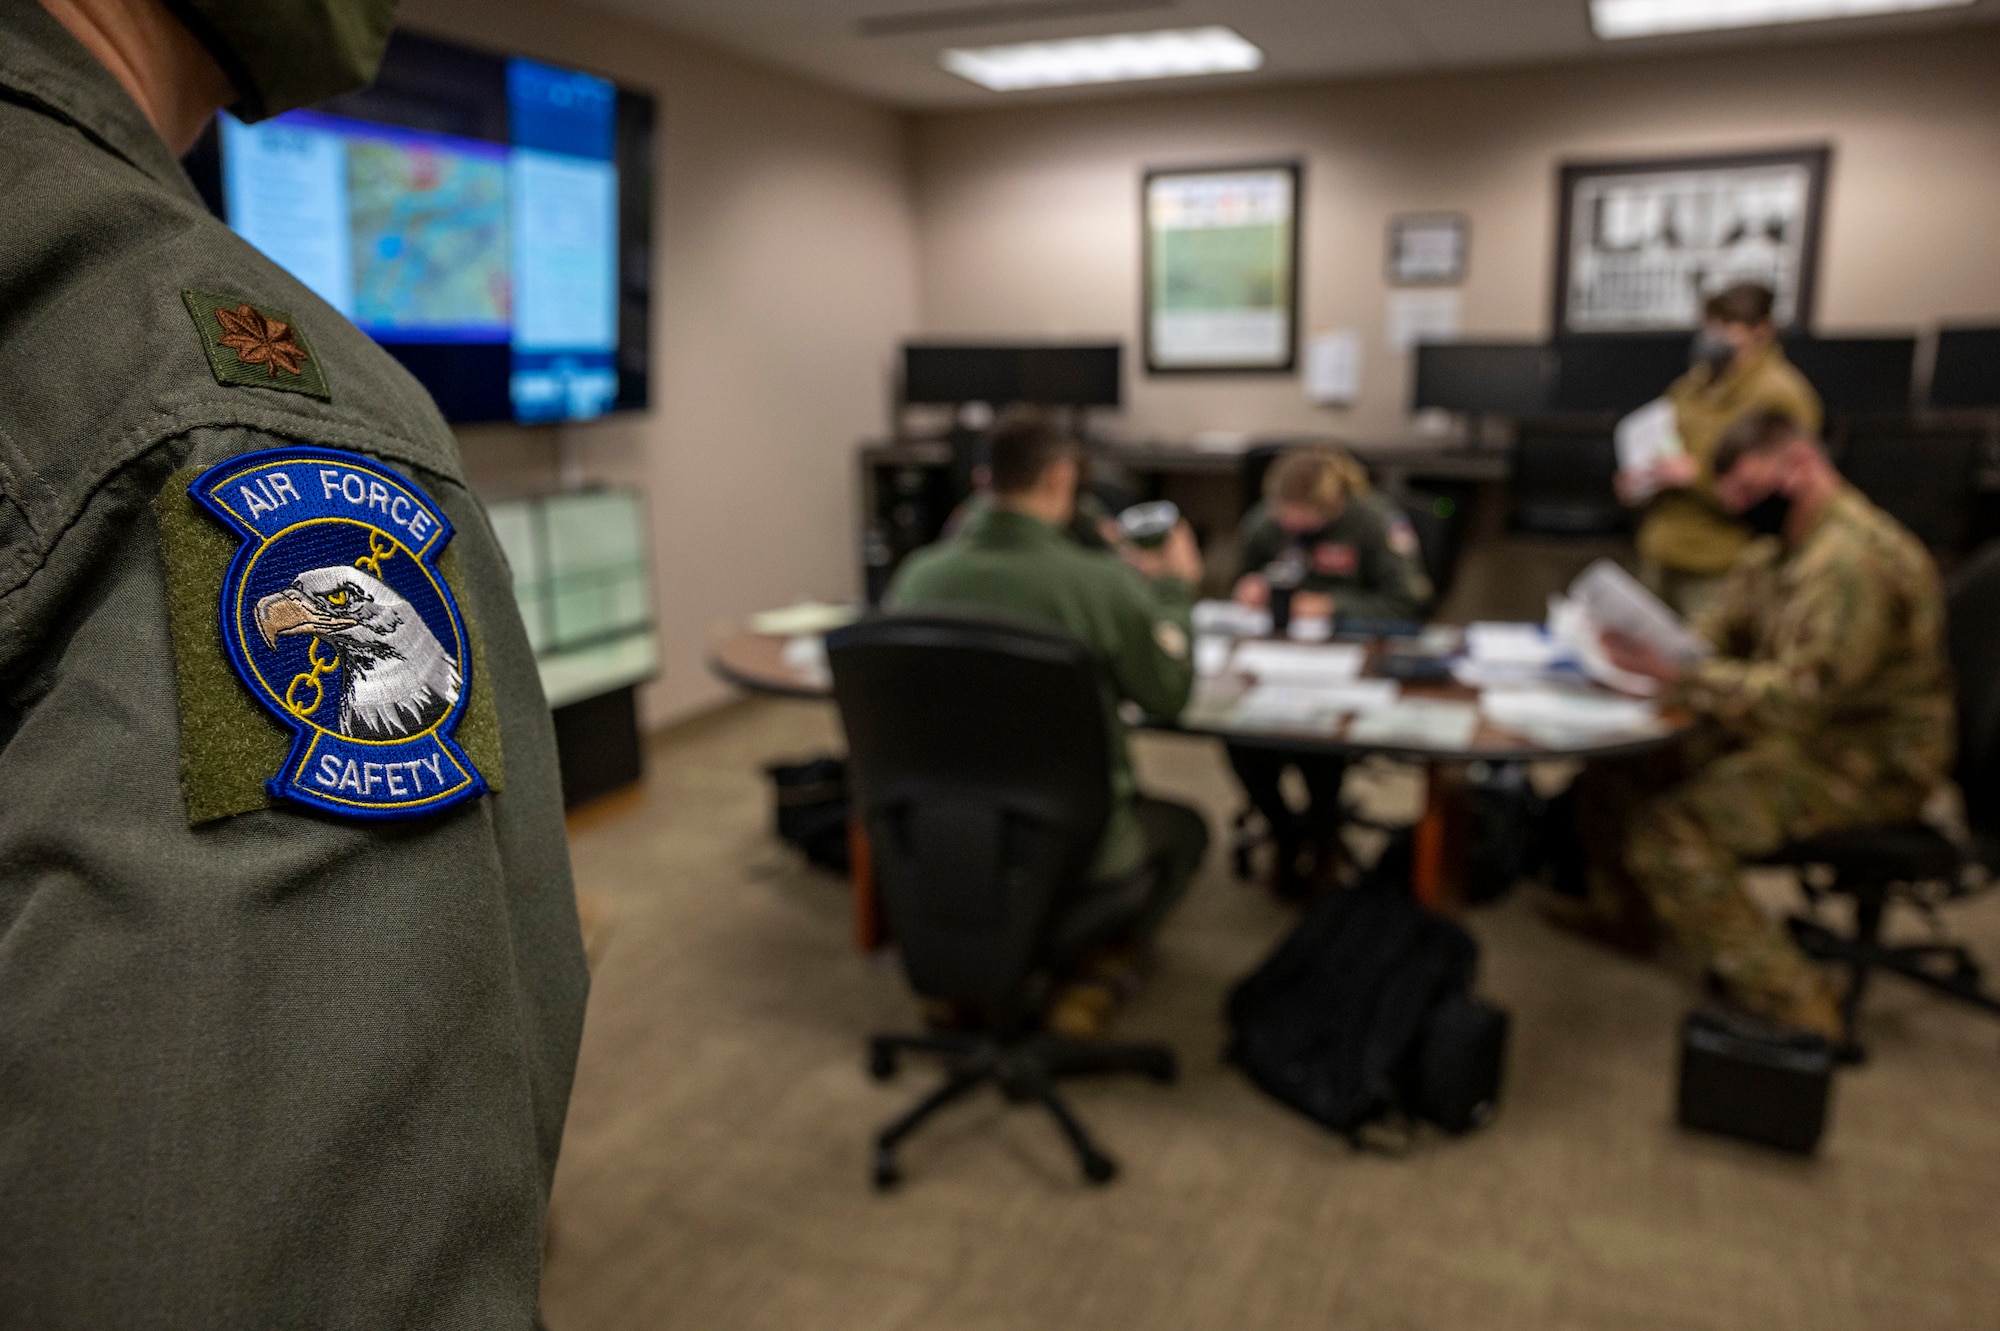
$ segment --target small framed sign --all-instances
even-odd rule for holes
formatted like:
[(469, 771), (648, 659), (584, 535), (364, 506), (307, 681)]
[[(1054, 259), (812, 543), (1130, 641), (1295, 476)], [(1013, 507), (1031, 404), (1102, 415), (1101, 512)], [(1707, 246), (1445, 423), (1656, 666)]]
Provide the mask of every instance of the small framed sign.
[(1394, 285), (1455, 285), (1465, 281), (1469, 251), (1469, 217), (1461, 213), (1415, 213), (1395, 215), (1389, 223), (1388, 250), (1388, 280)]
[(1297, 332), (1300, 169), (1296, 162), (1201, 170), (1157, 170), (1146, 173), (1143, 186), (1143, 318), (1146, 365), (1149, 373), (1293, 371), (1297, 358)]

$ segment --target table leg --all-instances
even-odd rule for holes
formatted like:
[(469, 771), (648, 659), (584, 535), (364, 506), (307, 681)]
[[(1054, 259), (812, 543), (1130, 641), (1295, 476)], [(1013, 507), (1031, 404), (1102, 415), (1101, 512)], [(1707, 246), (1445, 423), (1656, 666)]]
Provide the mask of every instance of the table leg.
[(864, 824), (857, 818), (850, 821), (849, 830), (850, 877), (856, 945), (864, 953), (874, 952), (886, 941), (886, 932), (875, 889), (870, 841)]
[(1421, 906), (1438, 913), (1450, 913), (1463, 905), (1467, 824), (1465, 813), (1465, 773), (1458, 764), (1431, 763), (1425, 767), (1425, 807), (1414, 833), (1412, 880), (1412, 893)]

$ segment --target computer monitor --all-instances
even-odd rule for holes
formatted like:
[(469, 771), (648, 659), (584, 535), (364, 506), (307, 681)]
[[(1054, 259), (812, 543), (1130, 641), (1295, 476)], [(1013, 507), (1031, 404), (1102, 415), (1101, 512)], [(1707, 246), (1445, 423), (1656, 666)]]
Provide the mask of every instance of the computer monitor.
[(1043, 405), (1066, 406), (1119, 406), (1122, 394), (1122, 344), (1025, 348), (1022, 373), (1024, 400)]
[(203, 198), (232, 228), (356, 323), (419, 378), (449, 421), (558, 421), (647, 406), (654, 100), (593, 73), (473, 49), (400, 31), (391, 38), (377, 80), (363, 90), (252, 125), (221, 113), (184, 163)]
[(1915, 336), (1865, 337), (1822, 337), (1796, 336), (1783, 339), (1786, 354), (1812, 386), (1829, 412), (1892, 413), (1908, 410), (1911, 402), (1916, 343)]
[(1530, 415), (1549, 410), (1553, 363), (1549, 347), (1540, 343), (1510, 342), (1420, 343), (1416, 350), (1413, 410), (1436, 409), (1461, 412)]
[(1584, 334), (1563, 339), (1557, 346), (1560, 364), (1556, 379), (1555, 404), (1562, 411), (1624, 414), (1658, 397), (1690, 366), (1690, 339), (1688, 333)]
[(1090, 345), (1014, 345), (906, 344), (904, 351), (904, 401), (909, 404), (953, 405), (981, 401), (998, 407), (1019, 402), (1055, 406), (1118, 406), (1122, 398), (1122, 346), (1118, 344)]
[(2000, 409), (2000, 327), (1957, 327), (1941, 329), (1928, 399), (1929, 405), (1937, 409)]

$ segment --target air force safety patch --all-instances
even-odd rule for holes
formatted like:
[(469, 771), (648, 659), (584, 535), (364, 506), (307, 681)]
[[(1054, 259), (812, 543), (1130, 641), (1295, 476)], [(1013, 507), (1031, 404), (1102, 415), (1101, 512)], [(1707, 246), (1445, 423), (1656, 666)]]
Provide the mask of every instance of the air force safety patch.
[(470, 659), (464, 622), (435, 561), (453, 535), (450, 523), (413, 484), (371, 459), (331, 449), (289, 448), (243, 454), (202, 474), (188, 489), (195, 501), (244, 540), (222, 581), (221, 634), (232, 665), (250, 693), (296, 733), (284, 767), (267, 784), (270, 793), (345, 817), (380, 819), (424, 815), (479, 795), (487, 785), (453, 736), (468, 695)]

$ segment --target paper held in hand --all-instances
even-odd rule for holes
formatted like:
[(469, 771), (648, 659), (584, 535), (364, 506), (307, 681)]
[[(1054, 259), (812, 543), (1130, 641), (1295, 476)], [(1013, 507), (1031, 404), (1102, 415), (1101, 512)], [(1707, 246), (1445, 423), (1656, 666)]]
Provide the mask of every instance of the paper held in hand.
[(1571, 585), (1567, 597), (1551, 598), (1549, 632), (1572, 650), (1588, 676), (1626, 693), (1649, 695), (1657, 691), (1655, 681), (1618, 669), (1607, 658), (1599, 638), (1606, 629), (1621, 633), (1683, 665), (1712, 656), (1712, 646), (1690, 630), (1674, 612), (1621, 567), (1606, 558), (1592, 563)]
[(1619, 471), (1635, 478), (1626, 494), (1631, 502), (1641, 502), (1651, 497), (1657, 489), (1648, 478), (1655, 464), (1664, 459), (1682, 454), (1684, 447), (1678, 433), (1675, 408), (1667, 398), (1658, 398), (1620, 419), (1613, 432)]

